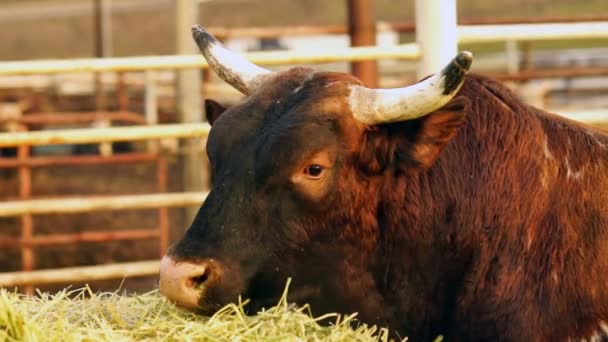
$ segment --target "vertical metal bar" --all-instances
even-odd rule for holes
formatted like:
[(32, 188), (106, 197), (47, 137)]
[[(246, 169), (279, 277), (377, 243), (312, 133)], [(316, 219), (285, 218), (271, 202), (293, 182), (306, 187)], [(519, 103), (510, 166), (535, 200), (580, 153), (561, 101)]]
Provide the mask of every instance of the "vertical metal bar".
[(103, 32), (102, 9), (102, 0), (93, 0), (93, 42), (94, 56), (100, 58), (98, 57), (103, 57), (103, 41), (102, 37), (103, 35), (102, 30)]
[(417, 75), (419, 79), (439, 71), (454, 57), (457, 52), (457, 21), (456, 0), (416, 0), (415, 5), (416, 35), (416, 39), (421, 51), (422, 58), (418, 65)]
[(117, 75), (116, 91), (117, 95), (118, 107), (119, 110), (124, 112), (129, 110), (129, 99), (128, 88), (125, 80), (125, 76), (124, 72), (118, 72)]
[(106, 57), (110, 57), (112, 54), (112, 39), (111, 12), (111, 0), (93, 0), (93, 6), (94, 44), (94, 55), (99, 58)]
[[(376, 45), (376, 25), (373, 4), (373, 0), (348, 0), (348, 24), (351, 46), (372, 46)], [(377, 61), (373, 60), (351, 62), (351, 72), (363, 82), (367, 87), (376, 88), (378, 85), (378, 66)]]
[[(158, 123), (158, 114), (157, 95), (155, 79), (155, 73), (152, 71), (145, 71), (145, 116), (147, 124), (153, 125)], [(167, 250), (169, 241), (169, 215), (167, 207), (158, 207), (158, 214), (159, 240), (159, 251), (160, 257), (164, 256)], [(161, 154), (157, 154), (156, 166), (157, 172), (156, 174), (158, 191), (161, 193), (167, 192), (168, 172), (167, 158)], [(158, 141), (151, 141), (148, 145), (149, 152), (156, 153), (160, 153)]]
[[(29, 146), (19, 146), (17, 159), (21, 163), (18, 169), (19, 181), (19, 196), (21, 200), (27, 200), (31, 198), (32, 189), (31, 176), (31, 169), (26, 161), (29, 159), (30, 151)], [(23, 271), (30, 271), (34, 269), (35, 265), (35, 256), (32, 247), (23, 245), (21, 248), (22, 254), (21, 256), (22, 266)], [(33, 235), (33, 217), (29, 214), (21, 215), (21, 239), (30, 239)], [(24, 290), (26, 294), (30, 295), (33, 294), (33, 286), (26, 286)], [(23, 126), (19, 130), (24, 131), (28, 129)]]
[[(169, 239), (169, 215), (167, 207), (160, 207), (158, 211), (159, 239), (160, 256), (162, 257), (166, 252), (168, 247)], [(160, 153), (158, 156), (156, 167), (157, 165), (157, 177), (158, 189), (159, 193), (163, 193), (167, 191), (168, 168), (167, 161), (166, 157)]]
[[(145, 88), (144, 92), (145, 108), (145, 117), (147, 124), (152, 125), (157, 124), (159, 119), (158, 116), (157, 91), (155, 77), (155, 73), (152, 71), (145, 71)], [(158, 146), (159, 145), (157, 141), (149, 141), (147, 146), (150, 153), (157, 153), (159, 149)]]
[[(176, 91), (178, 119), (184, 123), (203, 122), (201, 82), (201, 70), (195, 69), (193, 70), (181, 70), (177, 72), (177, 87)], [(207, 166), (202, 157), (200, 141), (196, 139), (184, 141), (183, 149), (185, 153), (183, 160), (183, 186), (185, 191), (201, 191), (208, 188), (208, 175)], [(191, 26), (197, 22), (198, 12), (198, 0), (176, 0), (176, 48), (178, 54), (197, 54), (197, 48), (191, 37)], [(187, 221), (192, 220), (198, 208), (189, 206), (186, 210)]]
[[(95, 57), (100, 58), (104, 56), (103, 45), (103, 31), (102, 8), (102, 0), (93, 0), (93, 48), (93, 53)], [(96, 110), (101, 110), (105, 107), (103, 91), (102, 76), (100, 73), (94, 73), (95, 95), (95, 104)]]
[(103, 52), (103, 57), (109, 57), (113, 55), (113, 45), (112, 22), (112, 0), (102, 0), (101, 7), (101, 14), (100, 12), (101, 20), (101, 41)]
[[(102, 156), (107, 157), (112, 155), (113, 153), (113, 147), (112, 149), (113, 143), (111, 142), (104, 142), (99, 144), (99, 151)], [(101, 120), (94, 122), (93, 126), (96, 128), (104, 128), (111, 127), (111, 120), (103, 119), (105, 120)]]
[(105, 103), (104, 86), (102, 80), (102, 74), (97, 72), (94, 73), (95, 95), (95, 110), (98, 111), (102, 111), (106, 108)]
[(519, 69), (519, 58), (518, 51), (517, 42), (512, 40), (507, 40), (505, 43), (505, 49), (507, 62), (507, 66), (506, 64), (508, 74), (516, 74)]
[(523, 56), (521, 61), (521, 65), (520, 69), (523, 70), (529, 70), (533, 69), (533, 65), (532, 46), (532, 42), (528, 41), (524, 41), (523, 43), (522, 41), (522, 50)]

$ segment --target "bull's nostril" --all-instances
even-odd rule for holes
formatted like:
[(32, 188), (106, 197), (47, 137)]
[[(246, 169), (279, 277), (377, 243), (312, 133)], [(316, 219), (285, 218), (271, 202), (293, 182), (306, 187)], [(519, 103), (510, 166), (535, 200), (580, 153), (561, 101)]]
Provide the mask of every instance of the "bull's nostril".
[(194, 309), (198, 308), (200, 299), (205, 293), (205, 286), (209, 286), (209, 282), (213, 281), (217, 278), (217, 274), (213, 273), (218, 269), (210, 262), (206, 261), (201, 262), (175, 261), (171, 256), (166, 256), (161, 260), (159, 286), (161, 293), (177, 305), (189, 309)]
[(202, 287), (208, 279), (209, 278), (208, 269), (205, 269), (204, 273), (198, 276), (192, 277), (189, 279), (189, 283), (188, 285), (195, 288)]
[(208, 278), (210, 277), (206, 274), (208, 273), (206, 272), (197, 277), (190, 278), (190, 282), (191, 281), (193, 286), (198, 287), (204, 285)]

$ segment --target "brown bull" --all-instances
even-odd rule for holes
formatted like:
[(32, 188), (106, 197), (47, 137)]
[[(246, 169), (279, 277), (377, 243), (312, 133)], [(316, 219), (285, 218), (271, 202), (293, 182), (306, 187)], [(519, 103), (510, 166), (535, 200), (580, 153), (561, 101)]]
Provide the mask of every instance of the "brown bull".
[(442, 333), (449, 340), (555, 341), (608, 338), (608, 135), (523, 104), (501, 84), (481, 76), (464, 76), (472, 59), (463, 53), (441, 72), (413, 86), (400, 89), (367, 89), (353, 76), (296, 68), (276, 74), (253, 65), (226, 50), (200, 27), (193, 28), (194, 37), (213, 69), (225, 80), (248, 96), (241, 103), (228, 109), (208, 100), (207, 115), (212, 127), (207, 146), (213, 175), (212, 190), (183, 239), (170, 250), (161, 263), (161, 291), (180, 306), (208, 315), (240, 295), (251, 298), (250, 312), (275, 303), (289, 277), (293, 278), (290, 300), (310, 304), (315, 312), (357, 312), (363, 321), (387, 326), (399, 336), (409, 336), (410, 340), (429, 340)]

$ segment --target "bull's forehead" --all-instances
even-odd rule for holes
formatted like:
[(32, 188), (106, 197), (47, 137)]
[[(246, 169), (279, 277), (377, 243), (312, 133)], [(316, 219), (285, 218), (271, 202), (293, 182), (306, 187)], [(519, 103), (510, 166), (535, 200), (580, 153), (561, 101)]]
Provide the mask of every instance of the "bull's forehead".
[(353, 84), (361, 84), (358, 80), (350, 75), (341, 73), (317, 72), (307, 68), (294, 68), (286, 71), (277, 73), (241, 102), (230, 108), (214, 123), (209, 138), (209, 147), (223, 149), (239, 143), (245, 143), (250, 144), (252, 139), (259, 139), (268, 133), (304, 125), (331, 121), (331, 119), (347, 119), (352, 116), (348, 102), (349, 86)]
[(255, 168), (266, 171), (279, 168), (283, 165), (288, 164), (336, 141), (345, 122), (353, 121), (348, 102), (349, 84), (361, 84), (358, 80), (348, 74), (315, 72), (306, 68), (295, 68), (277, 74), (241, 102), (225, 112), (214, 124), (209, 137), (208, 149), (212, 161), (225, 161), (223, 168), (238, 169), (242, 170)]

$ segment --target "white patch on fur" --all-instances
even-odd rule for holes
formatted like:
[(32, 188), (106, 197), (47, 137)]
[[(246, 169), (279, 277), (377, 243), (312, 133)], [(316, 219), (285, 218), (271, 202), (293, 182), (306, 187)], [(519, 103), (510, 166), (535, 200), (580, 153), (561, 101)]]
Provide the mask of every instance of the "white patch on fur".
[(530, 250), (531, 247), (534, 240), (533, 236), (529, 231), (526, 237), (526, 241), (525, 244), (526, 250)]
[[(579, 341), (590, 342), (600, 342), (606, 340), (607, 337), (608, 339), (608, 325), (605, 321), (600, 321), (599, 324), (598, 330), (595, 331), (592, 335), (587, 338), (580, 338)], [(572, 339), (567, 339), (570, 340), (574, 340)]]
[(294, 94), (298, 92), (302, 89), (303, 89), (305, 83), (309, 81), (314, 78), (315, 73), (314, 72), (310, 72), (305, 78), (302, 82), (302, 84), (301, 84), (292, 91), (292, 94)]
[(565, 161), (565, 165), (567, 173), (567, 178), (569, 179), (573, 179), (578, 180), (581, 178), (582, 174), (582, 170), (577, 171), (573, 171), (570, 166), (568, 158), (566, 158)]
[(555, 182), (559, 169), (559, 164), (556, 158), (553, 154), (549, 146), (548, 141), (549, 137), (545, 134), (543, 138), (542, 144), (542, 148), (545, 159), (545, 165), (541, 165), (541, 173), (539, 178), (542, 188), (546, 190), (553, 186)]
[(292, 94), (294, 94), (300, 91), (303, 87), (303, 85), (301, 85), (299, 86), (293, 90)]
[(586, 130), (586, 134), (591, 137), (594, 141), (600, 148), (605, 149), (607, 148), (606, 144), (600, 141), (597, 136), (597, 132), (592, 131), (588, 130), (587, 132)]
[(548, 143), (546, 134), (545, 134), (543, 142), (543, 146), (545, 158), (549, 160), (553, 160), (554, 158), (548, 146)]

